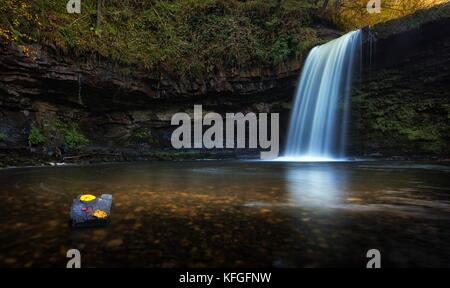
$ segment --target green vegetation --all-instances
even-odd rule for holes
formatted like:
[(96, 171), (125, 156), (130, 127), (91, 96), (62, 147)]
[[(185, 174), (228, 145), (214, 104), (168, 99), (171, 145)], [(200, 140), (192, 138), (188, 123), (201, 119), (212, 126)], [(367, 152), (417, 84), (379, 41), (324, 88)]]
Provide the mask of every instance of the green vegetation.
[(47, 139), (45, 135), (40, 130), (36, 128), (32, 128), (30, 132), (28, 137), (28, 141), (30, 145), (42, 146), (46, 144), (47, 143)]
[(384, 38), (394, 33), (400, 33), (405, 31), (412, 30), (418, 28), (425, 22), (429, 22), (435, 20), (446, 18), (450, 17), (450, 2), (445, 5), (441, 5), (432, 9), (425, 9), (418, 11), (412, 15), (406, 16), (400, 19), (396, 19), (395, 21), (391, 21), (377, 25), (376, 30), (378, 38)]
[(7, 135), (5, 133), (1, 132), (0, 133), (0, 142), (4, 142), (7, 138)]
[(65, 131), (64, 132), (64, 142), (68, 147), (69, 149), (77, 151), (89, 145), (89, 140), (80, 132), (76, 128), (72, 127), (71, 128)]
[(49, 121), (45, 125), (47, 133), (49, 138), (53, 139), (53, 145), (58, 145), (65, 144), (70, 150), (77, 151), (89, 145), (89, 141), (85, 135), (81, 133), (79, 128), (76, 123), (67, 123), (60, 121), (62, 120), (54, 119)]
[(50, 1), (38, 0), (33, 2), (17, 0), (0, 0), (3, 4), (0, 13), (4, 15), (13, 15), (12, 20), (4, 19), (0, 22), (2, 40), (14, 40), (20, 43), (27, 43), (33, 40), (46, 45), (61, 53), (74, 53), (80, 55), (89, 55), (93, 52), (101, 56), (123, 64), (128, 64), (154, 71), (174, 73), (178, 75), (196, 75), (215, 72), (227, 67), (232, 68), (254, 65), (279, 65), (290, 57), (301, 56), (313, 45), (319, 41), (311, 24), (310, 12), (313, 6), (306, 0), (291, 0), (287, 1), (269, 0), (243, 1), (232, 0), (126, 1), (105, 1), (101, 24), (96, 22), (97, 8), (95, 1), (82, 1), (82, 14), (68, 14), (66, 10), (66, 1)]
[[(400, 18), (413, 13), (421, 9), (428, 8), (443, 3), (448, 2), (448, 0), (381, 0), (381, 13), (368, 14), (367, 7), (368, 0), (324, 0), (323, 2), (327, 2), (328, 11), (330, 17), (334, 23), (346, 30), (358, 28), (365, 26), (374, 25), (381, 22), (385, 22), (392, 19)], [(315, 2), (320, 2), (319, 0)]]
[(218, 152), (204, 151), (165, 151), (157, 150), (145, 155), (148, 159), (152, 159), (164, 161), (181, 161), (188, 160), (209, 159), (222, 159), (233, 158), (237, 155), (232, 151), (222, 151)]
[(40, 0), (33, 1), (23, 0), (0, 0), (0, 13), (7, 16), (0, 19), (0, 42), (13, 41), (21, 45), (25, 54), (33, 56), (26, 44), (36, 41), (46, 45), (59, 53), (84, 56), (97, 55), (121, 64), (148, 70), (158, 73), (167, 73), (180, 76), (214, 75), (228, 68), (271, 66), (283, 65), (288, 59), (303, 57), (311, 47), (321, 41), (316, 34), (317, 23), (333, 22), (345, 30), (376, 23), (412, 13), (418, 9), (442, 2), (441, 0), (409, 0), (405, 1), (383, 0), (382, 14), (369, 14), (366, 10), (367, 0), (247, 0), (180, 0), (176, 1), (164, 0), (141, 1), (135, 0), (107, 1), (103, 0), (91, 1), (82, 1), (82, 14), (68, 14), (66, 10), (67, 0), (50, 1)]
[[(353, 115), (354, 115), (353, 124), (356, 130), (362, 133), (361, 137), (358, 141), (364, 140), (371, 150), (373, 142), (381, 145), (384, 152), (398, 155), (403, 154), (428, 154), (447, 155), (449, 150), (448, 145), (450, 131), (448, 125), (444, 125), (448, 119), (449, 112), (448, 105), (438, 97), (433, 97), (426, 99), (423, 98), (421, 93), (415, 93), (407, 89), (404, 91), (396, 89), (397, 94), (385, 93), (380, 85), (376, 85), (373, 81), (370, 86), (367, 86), (365, 92), (357, 91), (352, 99)], [(392, 83), (387, 83), (384, 85), (392, 85)], [(420, 91), (419, 87), (415, 88)]]
[(157, 139), (154, 138), (150, 130), (145, 128), (139, 128), (133, 132), (133, 134), (131, 137), (132, 141), (133, 141), (138, 144), (143, 144), (143, 143), (151, 145), (153, 145), (157, 144)]
[(65, 123), (59, 120), (55, 119), (44, 119), (42, 129), (33, 128), (30, 132), (28, 139), (30, 145), (46, 146), (53, 147), (57, 147), (62, 145), (66, 145), (68, 149), (74, 151), (78, 151), (83, 148), (89, 145), (89, 140), (85, 135), (81, 133), (79, 128), (77, 124), (73, 123)]

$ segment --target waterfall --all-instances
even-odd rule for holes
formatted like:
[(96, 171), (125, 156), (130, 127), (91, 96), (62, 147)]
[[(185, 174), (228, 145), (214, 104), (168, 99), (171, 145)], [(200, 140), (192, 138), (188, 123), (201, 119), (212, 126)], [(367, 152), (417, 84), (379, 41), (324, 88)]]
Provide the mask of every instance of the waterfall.
[(303, 67), (293, 106), (288, 133), (288, 139), (285, 154), (280, 160), (297, 161), (329, 161), (345, 159), (345, 152), (348, 116), (349, 97), (352, 83), (353, 69), (361, 41), (361, 30), (349, 33), (328, 43), (313, 48), (310, 52)]

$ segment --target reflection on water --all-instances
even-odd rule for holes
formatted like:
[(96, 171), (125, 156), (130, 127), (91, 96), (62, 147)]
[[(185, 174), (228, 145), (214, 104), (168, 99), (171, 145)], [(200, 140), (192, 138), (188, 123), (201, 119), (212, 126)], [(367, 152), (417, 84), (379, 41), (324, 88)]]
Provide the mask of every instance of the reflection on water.
[(345, 182), (346, 184), (346, 170), (338, 170), (328, 166), (322, 167), (294, 167), (296, 166), (287, 168), (286, 176), (289, 194), (298, 206), (309, 207), (335, 207), (341, 203), (342, 195), (344, 195), (346, 191)]
[[(0, 267), (27, 267), (44, 266), (65, 267), (67, 249), (76, 248), (82, 252), (84, 266), (106, 267), (113, 266), (179, 267), (286, 267), (349, 266), (366, 267), (365, 251), (374, 248), (381, 249), (384, 266), (450, 266), (450, 170), (448, 166), (409, 163), (354, 162), (326, 163), (200, 161), (196, 162), (158, 162), (87, 166), (83, 167), (55, 167), (0, 170)], [(100, 194), (107, 193), (113, 194), (112, 221), (107, 227), (101, 228), (72, 230), (68, 224), (69, 211), (72, 199), (82, 193)]]

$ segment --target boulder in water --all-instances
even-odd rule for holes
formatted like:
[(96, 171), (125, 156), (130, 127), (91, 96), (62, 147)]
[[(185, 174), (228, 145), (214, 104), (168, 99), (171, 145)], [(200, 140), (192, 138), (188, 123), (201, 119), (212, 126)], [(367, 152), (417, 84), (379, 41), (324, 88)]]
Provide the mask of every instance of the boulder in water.
[(86, 194), (84, 195), (80, 195), (73, 201), (70, 213), (71, 223), (72, 227), (90, 227), (101, 226), (105, 225), (109, 223), (111, 210), (112, 200), (112, 194), (103, 194), (99, 197), (93, 196), (95, 195)]

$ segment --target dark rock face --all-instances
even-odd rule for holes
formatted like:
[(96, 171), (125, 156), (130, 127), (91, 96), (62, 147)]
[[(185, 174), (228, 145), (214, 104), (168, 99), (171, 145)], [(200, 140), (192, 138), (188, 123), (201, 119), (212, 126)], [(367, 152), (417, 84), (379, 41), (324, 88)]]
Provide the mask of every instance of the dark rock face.
[[(121, 156), (112, 159), (132, 160), (123, 155), (130, 154), (139, 156), (146, 151), (171, 148), (170, 137), (174, 127), (170, 125), (171, 116), (177, 112), (192, 112), (194, 104), (202, 104), (204, 113), (214, 111), (219, 113), (264, 112), (280, 113), (280, 140), (283, 147), (289, 120), (290, 107), (295, 91), (302, 64), (301, 60), (293, 61), (278, 69), (259, 69), (227, 71), (210, 79), (188, 80), (135, 72), (130, 76), (120, 72), (120, 68), (107, 62), (55, 56), (39, 46), (32, 46), (25, 52), (20, 47), (11, 46), (0, 48), (0, 134), (0, 164), (11, 163), (5, 155), (17, 154), (31, 160), (28, 136), (32, 127), (37, 127), (48, 133), (56, 122), (75, 123), (90, 141), (89, 152), (98, 151)], [(352, 98), (352, 116), (348, 151), (352, 155), (449, 156), (450, 129), (450, 20), (447, 18), (427, 23), (416, 29), (391, 34), (378, 39), (371, 51), (369, 41), (364, 41), (360, 81), (355, 86)], [(69, 154), (64, 147), (50, 147), (43, 149), (30, 149), (50, 157), (55, 157), (61, 149), (64, 157)]]
[[(361, 81), (356, 85), (352, 100), (352, 138), (350, 150), (355, 155), (373, 154), (378, 155), (397, 155), (422, 156), (426, 155), (445, 156), (450, 155), (450, 17), (427, 23), (415, 29), (387, 36), (376, 40), (370, 49), (370, 41), (365, 42), (363, 49)], [(376, 38), (377, 27), (373, 31)], [(397, 25), (394, 20), (390, 25)], [(367, 37), (369, 32), (365, 31)]]
[[(202, 104), (204, 112), (214, 111), (220, 113), (281, 112), (282, 127), (286, 127), (289, 116), (289, 104), (293, 95), (301, 65), (300, 61), (294, 61), (275, 71), (258, 69), (242, 71), (229, 71), (212, 79), (191, 81), (183, 79), (158, 78), (151, 75), (135, 73), (131, 76), (125, 76), (117, 69), (107, 63), (101, 63), (79, 59), (55, 57), (40, 46), (30, 46), (26, 54), (19, 46), (2, 47), (0, 54), (0, 132), (7, 137), (0, 143), (0, 149), (6, 150), (15, 149), (28, 150), (28, 136), (32, 127), (48, 131), (55, 122), (75, 123), (90, 140), (90, 149), (106, 151), (124, 151), (160, 148), (171, 148), (170, 141), (171, 131), (175, 128), (170, 125), (171, 116), (177, 112), (192, 112), (194, 104)], [(139, 139), (135, 137), (144, 128), (146, 132), (146, 139)]]

